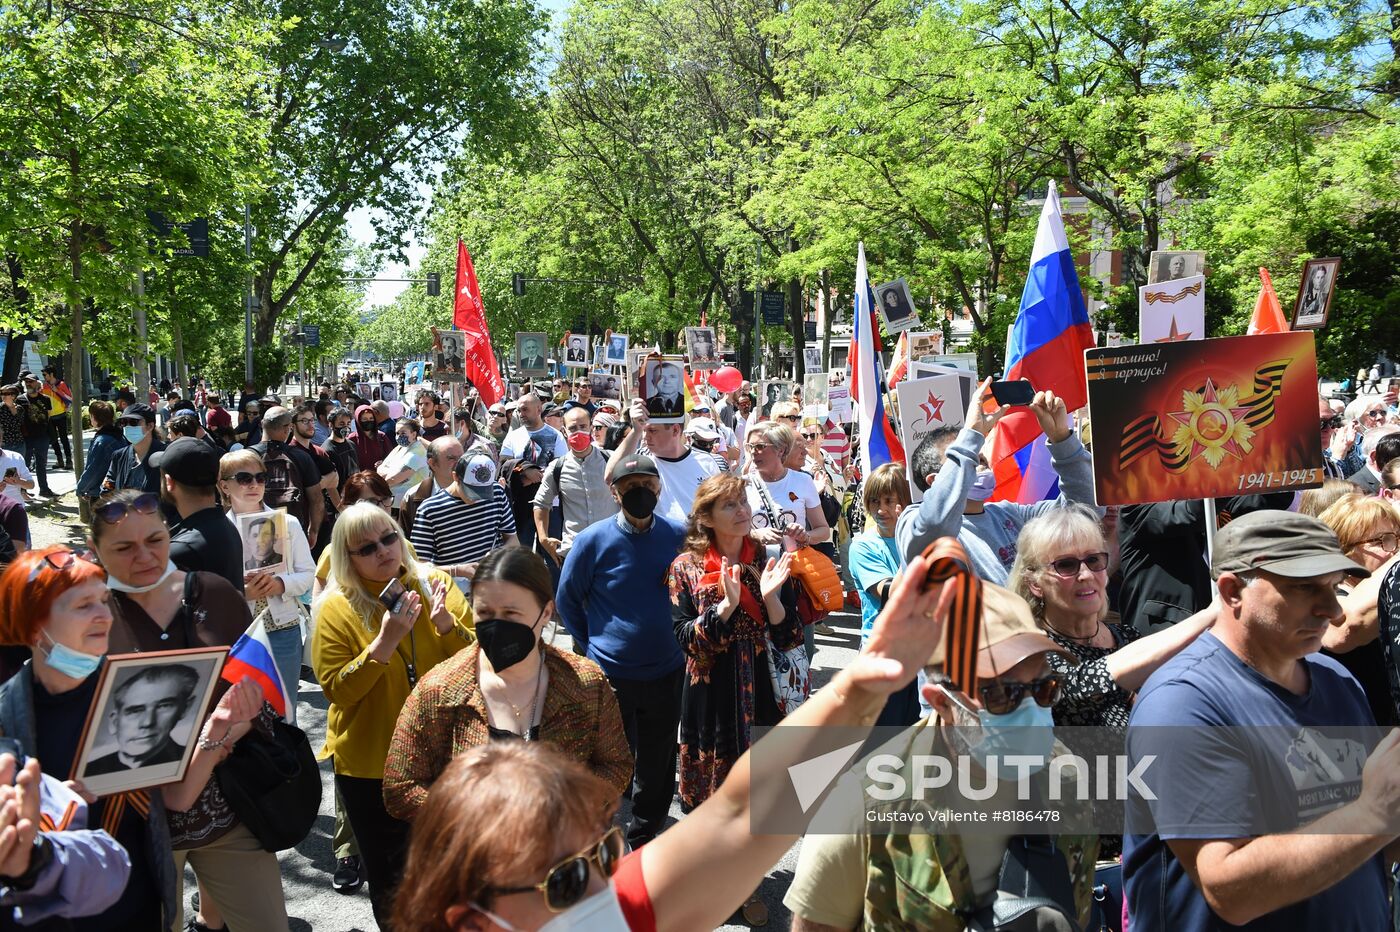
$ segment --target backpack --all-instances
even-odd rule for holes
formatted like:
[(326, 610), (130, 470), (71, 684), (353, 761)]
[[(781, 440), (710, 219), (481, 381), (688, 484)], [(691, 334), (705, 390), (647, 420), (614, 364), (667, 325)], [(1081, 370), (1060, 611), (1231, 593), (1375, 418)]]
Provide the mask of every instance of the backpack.
[(283, 444), (268, 443), (262, 455), (266, 478), (264, 505), (270, 509), (284, 509), (299, 520), (304, 528), (307, 526), (309, 505), (302, 487), (297, 467)]

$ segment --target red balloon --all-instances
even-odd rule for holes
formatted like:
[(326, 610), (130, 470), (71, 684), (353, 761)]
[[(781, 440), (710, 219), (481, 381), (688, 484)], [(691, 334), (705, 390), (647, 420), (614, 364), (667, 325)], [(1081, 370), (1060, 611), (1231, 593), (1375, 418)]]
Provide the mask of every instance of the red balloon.
[(709, 379), (709, 384), (719, 391), (724, 392), (732, 392), (737, 390), (741, 387), (743, 379), (741, 372), (733, 366), (724, 366), (714, 370)]

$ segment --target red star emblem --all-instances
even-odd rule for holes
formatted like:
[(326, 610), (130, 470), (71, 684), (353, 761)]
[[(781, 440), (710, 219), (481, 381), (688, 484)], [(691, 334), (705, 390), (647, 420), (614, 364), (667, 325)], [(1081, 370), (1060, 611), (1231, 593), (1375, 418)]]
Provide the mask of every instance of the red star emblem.
[(941, 410), (944, 404), (944, 399), (937, 397), (930, 390), (927, 400), (919, 405), (920, 410), (924, 412), (926, 421), (931, 422), (936, 420), (942, 423)]
[(1167, 336), (1154, 340), (1154, 343), (1174, 342), (1185, 341), (1191, 337), (1191, 332), (1178, 332), (1177, 323), (1173, 314), (1171, 321), (1169, 334)]

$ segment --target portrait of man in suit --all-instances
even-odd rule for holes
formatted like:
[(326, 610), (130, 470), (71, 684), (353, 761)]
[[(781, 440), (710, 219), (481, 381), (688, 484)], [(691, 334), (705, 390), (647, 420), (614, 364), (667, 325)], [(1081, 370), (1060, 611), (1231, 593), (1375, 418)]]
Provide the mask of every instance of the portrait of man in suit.
[(171, 733), (194, 701), (201, 675), (193, 668), (179, 663), (143, 668), (114, 690), (104, 716), (106, 727), (117, 743), (117, 750), (91, 761), (84, 772), (88, 775), (110, 774), (156, 764), (180, 762), (186, 748), (174, 740)]
[(685, 415), (684, 396), (684, 382), (681, 366), (675, 362), (660, 360), (653, 360), (647, 364), (646, 374), (644, 381), (647, 391), (646, 405), (649, 416), (656, 418), (664, 417), (673, 419)]
[(544, 354), (545, 334), (539, 333), (517, 333), (516, 350), (516, 360), (517, 368), (523, 376), (542, 376), (548, 374), (548, 362)]
[(588, 359), (587, 348), (588, 350), (587, 338), (582, 335), (572, 335), (567, 339), (566, 362), (581, 365), (587, 365)]

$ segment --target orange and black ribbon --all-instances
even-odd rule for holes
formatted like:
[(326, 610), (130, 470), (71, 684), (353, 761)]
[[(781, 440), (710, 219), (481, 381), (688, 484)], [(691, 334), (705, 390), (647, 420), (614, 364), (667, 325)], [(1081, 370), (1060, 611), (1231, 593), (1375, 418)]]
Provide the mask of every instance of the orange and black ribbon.
[(1150, 305), (1158, 303), (1174, 304), (1190, 296), (1198, 295), (1203, 287), (1203, 282), (1199, 282), (1194, 285), (1187, 286), (1175, 294), (1168, 294), (1164, 292), (1153, 292), (1149, 291), (1144, 293), (1144, 299)]
[(972, 569), (965, 551), (954, 537), (942, 537), (930, 544), (923, 552), (932, 562), (927, 576), (930, 586), (954, 580), (954, 593), (945, 626), (944, 674), (965, 694), (974, 695), (977, 684), (977, 655), (981, 640), (981, 627), (983, 604), (981, 581)]

